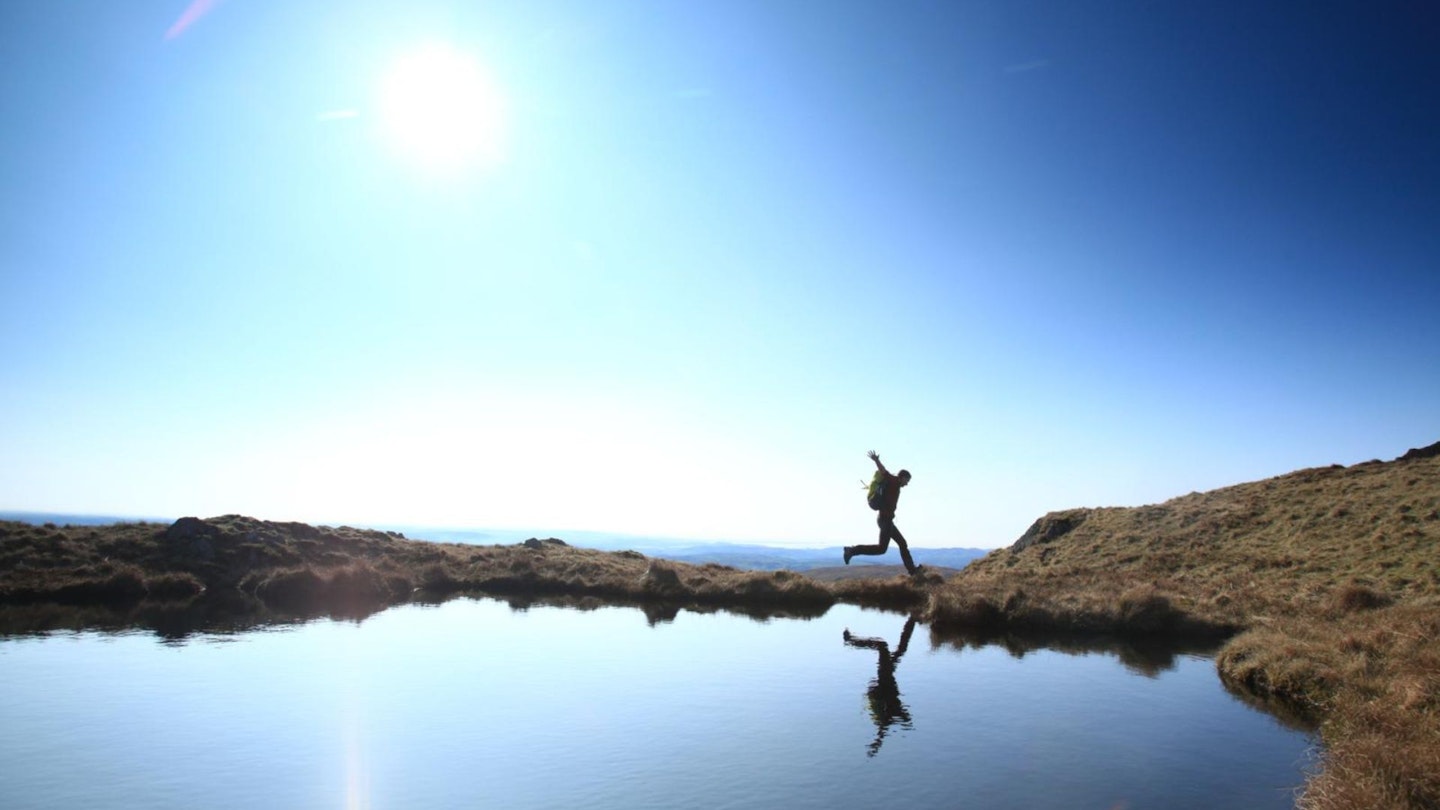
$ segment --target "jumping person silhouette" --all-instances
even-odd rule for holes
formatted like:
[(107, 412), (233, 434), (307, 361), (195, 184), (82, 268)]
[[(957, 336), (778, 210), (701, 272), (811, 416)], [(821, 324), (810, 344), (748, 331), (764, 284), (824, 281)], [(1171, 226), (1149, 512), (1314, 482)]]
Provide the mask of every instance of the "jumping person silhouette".
[(878, 470), (884, 477), (884, 491), (877, 521), (880, 530), (878, 544), (846, 546), (843, 551), (844, 562), (847, 566), (854, 555), (885, 555), (892, 538), (898, 547), (901, 558), (908, 572), (913, 576), (920, 569), (913, 561), (904, 537), (895, 525), (894, 521), (900, 490), (911, 481), (911, 474), (904, 469), (892, 476), (885, 467), (874, 450), (867, 452), (868, 457), (873, 460)]

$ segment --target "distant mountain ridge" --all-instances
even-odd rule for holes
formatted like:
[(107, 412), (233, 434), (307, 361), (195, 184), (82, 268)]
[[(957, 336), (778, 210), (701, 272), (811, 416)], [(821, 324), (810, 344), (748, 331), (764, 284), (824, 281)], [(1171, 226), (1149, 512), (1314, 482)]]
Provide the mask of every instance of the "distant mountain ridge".
[[(741, 545), (717, 543), (689, 546), (672, 550), (659, 548), (652, 552), (642, 552), (652, 556), (695, 564), (716, 563), (744, 569), (759, 570), (776, 570), (785, 569), (800, 572), (843, 565), (843, 552), (840, 546), (815, 549), (796, 549), (755, 545)], [(928, 567), (962, 569), (971, 561), (989, 553), (990, 549), (954, 548), (913, 548), (912, 553), (917, 563)], [(898, 552), (893, 551), (885, 557), (858, 558), (853, 565), (865, 562), (881, 563), (898, 561)]]
[[(799, 572), (842, 565), (842, 547), (801, 548), (646, 537), (585, 531), (564, 531), (553, 534), (574, 546), (614, 551), (633, 550), (652, 557), (696, 564), (714, 563), (750, 570), (771, 571), (784, 569)], [(453, 529), (389, 525), (359, 527), (399, 531), (411, 539), (483, 545), (501, 545), (518, 543), (532, 536), (548, 535), (548, 532), (531, 530)], [(143, 522), (172, 523), (174, 518), (152, 517), (125, 517), (18, 511), (0, 513), (0, 519), (34, 524), (79, 525), (100, 525)], [(917, 563), (935, 568), (962, 569), (971, 561), (989, 553), (991, 549), (965, 548), (912, 548)], [(892, 553), (884, 557), (864, 558), (864, 562), (879, 564), (898, 561), (898, 554)]]
[[(631, 550), (653, 557), (695, 564), (714, 563), (750, 570), (790, 570), (799, 572), (843, 564), (843, 551), (840, 545), (817, 548), (788, 547), (716, 541), (703, 541), (639, 536), (588, 531), (557, 531), (552, 535), (576, 546), (614, 551)], [(438, 541), (487, 544), (519, 542), (537, 533), (512, 530), (451, 530), (388, 526), (376, 528), (402, 529), (409, 538)], [(922, 565), (958, 569), (989, 553), (992, 549), (954, 547), (948, 548), (912, 548), (916, 561)], [(886, 557), (866, 558), (868, 563), (898, 562), (898, 555), (893, 553)]]
[(0, 520), (5, 520), (38, 525), (49, 523), (61, 526), (66, 525), (93, 526), (110, 525), (120, 523), (156, 523), (169, 524), (175, 521), (175, 517), (94, 515), (24, 511), (0, 511)]

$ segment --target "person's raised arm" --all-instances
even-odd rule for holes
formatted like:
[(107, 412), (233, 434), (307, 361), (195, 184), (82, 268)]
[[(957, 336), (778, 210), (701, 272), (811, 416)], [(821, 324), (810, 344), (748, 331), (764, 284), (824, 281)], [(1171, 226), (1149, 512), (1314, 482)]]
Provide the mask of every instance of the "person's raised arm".
[(869, 458), (873, 460), (878, 470), (888, 475), (889, 475), (888, 471), (882, 463), (878, 455), (875, 451), (871, 450), (867, 454)]

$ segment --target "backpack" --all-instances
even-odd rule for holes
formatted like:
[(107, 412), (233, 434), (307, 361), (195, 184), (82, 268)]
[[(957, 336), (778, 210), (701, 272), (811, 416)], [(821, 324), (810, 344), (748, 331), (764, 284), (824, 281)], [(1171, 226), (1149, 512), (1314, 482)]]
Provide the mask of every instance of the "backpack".
[(886, 476), (884, 472), (877, 470), (867, 488), (867, 501), (870, 508), (877, 511), (881, 509), (884, 500), (886, 487)]

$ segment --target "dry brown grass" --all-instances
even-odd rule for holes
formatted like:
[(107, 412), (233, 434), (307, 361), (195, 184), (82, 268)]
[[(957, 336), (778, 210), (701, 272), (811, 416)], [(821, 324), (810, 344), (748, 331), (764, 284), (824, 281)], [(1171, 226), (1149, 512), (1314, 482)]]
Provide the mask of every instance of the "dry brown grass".
[(649, 559), (635, 552), (609, 552), (571, 547), (556, 539), (506, 546), (481, 546), (414, 541), (382, 531), (274, 523), (234, 515), (204, 520), (185, 518), (172, 525), (130, 524), (102, 527), (40, 527), (0, 521), (0, 603), (19, 604), (46, 602), (124, 606), (160, 599), (208, 599), (239, 594), (286, 611), (337, 610), (348, 616), (367, 606), (390, 604), (414, 598), (439, 598), (460, 592), (529, 597), (555, 596), (592, 597), (636, 603), (670, 603), (761, 611), (814, 613), (836, 602), (835, 594), (822, 584), (788, 571), (743, 571), (720, 565), (691, 565)]
[(901, 611), (915, 611), (924, 606), (929, 590), (942, 584), (945, 578), (933, 573), (924, 573), (914, 577), (900, 574), (887, 578), (858, 578), (838, 580), (828, 583), (829, 588), (840, 601), (866, 606)]
[(1308, 782), (1300, 806), (1317, 810), (1440, 807), (1440, 522), (1440, 458), (1433, 456), (1402, 461), (1313, 469), (1139, 508), (1074, 509), (1043, 516), (1013, 547), (992, 552), (930, 594), (926, 615), (938, 628), (1058, 629), (1135, 634), (1237, 633), (1220, 652), (1216, 663), (1225, 681), (1322, 720), (1324, 768)]

